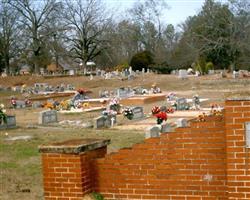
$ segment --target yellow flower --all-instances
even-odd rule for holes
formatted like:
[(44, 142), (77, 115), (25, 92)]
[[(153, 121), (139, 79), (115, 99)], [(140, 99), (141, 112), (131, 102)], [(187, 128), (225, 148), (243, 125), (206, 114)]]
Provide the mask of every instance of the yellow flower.
[(83, 103), (83, 107), (89, 107), (89, 103)]

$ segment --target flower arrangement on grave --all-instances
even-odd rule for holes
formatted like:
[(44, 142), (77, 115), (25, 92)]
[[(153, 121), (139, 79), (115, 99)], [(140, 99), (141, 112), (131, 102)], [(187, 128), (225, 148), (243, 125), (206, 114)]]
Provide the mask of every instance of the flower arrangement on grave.
[(54, 107), (53, 103), (49, 102), (45, 102), (47, 103), (44, 103), (43, 107), (47, 109), (52, 109), (50, 110), (54, 109)]
[(161, 111), (159, 107), (158, 106), (154, 106), (151, 110), (151, 111), (153, 115), (157, 114)]
[(198, 116), (197, 121), (202, 122), (206, 121), (205, 117), (206, 119), (206, 115), (207, 114), (203, 113), (202, 114)]
[(64, 100), (66, 101), (61, 101), (60, 104), (60, 109), (63, 110), (70, 110), (71, 109), (71, 105), (69, 101), (70, 100)]
[(90, 106), (91, 105), (87, 102), (86, 102), (82, 104), (82, 107), (85, 108), (89, 108)]
[(219, 106), (217, 106), (219, 105), (214, 103), (210, 105), (211, 109), (210, 111), (210, 115), (217, 116), (221, 116), (222, 114), (222, 108)]
[(6, 110), (4, 108), (4, 104), (0, 104), (0, 124), (7, 123), (7, 119)]
[(170, 107), (168, 108), (167, 108), (166, 112), (169, 113), (174, 113), (174, 108)]
[(18, 100), (14, 97), (11, 97), (11, 98), (10, 102), (12, 107), (15, 108), (16, 108), (16, 100)]
[(76, 91), (80, 94), (83, 94), (87, 93), (87, 90), (83, 89), (84, 88), (80, 88)]
[(154, 115), (157, 119), (157, 124), (161, 124), (162, 122), (167, 120), (167, 113), (162, 111), (160, 111), (160, 112)]
[(134, 116), (132, 109), (130, 107), (126, 107), (123, 111), (123, 113), (124, 117), (125, 117), (130, 120), (134, 119), (133, 118), (133, 114)]
[(117, 115), (117, 112), (113, 110), (104, 110), (102, 113), (102, 114), (104, 117), (113, 116)]
[(118, 112), (116, 113), (120, 113), (121, 105), (120, 106), (118, 98), (113, 98), (112, 100), (111, 98), (109, 105), (109, 109)]

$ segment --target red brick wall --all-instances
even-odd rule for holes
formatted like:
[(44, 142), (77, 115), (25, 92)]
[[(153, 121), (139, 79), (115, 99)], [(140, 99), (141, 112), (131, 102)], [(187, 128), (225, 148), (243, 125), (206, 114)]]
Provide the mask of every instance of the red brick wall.
[(216, 199), (220, 200), (227, 199), (226, 170), (226, 146), (224, 126), (224, 121), (222, 117), (209, 117), (206, 122), (192, 122), (190, 128), (179, 128), (173, 133), (162, 134), (160, 138), (154, 138), (148, 139), (142, 144), (135, 145), (130, 149), (121, 149), (118, 153), (107, 155), (105, 158), (94, 161), (95, 171), (94, 190), (101, 193), (108, 199), (203, 199)]
[(43, 153), (42, 156), (43, 172), (44, 194), (45, 200), (82, 200), (83, 195), (93, 191), (92, 190), (93, 187), (91, 167), (92, 169), (91, 163), (92, 159), (104, 157), (106, 153), (106, 146), (105, 148), (101, 148), (91, 151), (86, 152), (79, 154), (70, 154), (48, 153)]
[(192, 121), (189, 128), (177, 128), (175, 132), (162, 134), (160, 138), (151, 138), (144, 141), (144, 143), (134, 145), (132, 148), (122, 149), (115, 153), (106, 155), (106, 146), (104, 147), (78, 154), (69, 154), (47, 153), (42, 153), (43, 165), (45, 200), (80, 200), (87, 193), (94, 191), (100, 192), (108, 199), (154, 199), (179, 200), (250, 200), (250, 148), (245, 148), (245, 122), (250, 122), (250, 100), (227, 100), (225, 104), (225, 116), (219, 116), (207, 117), (205, 122), (200, 122)]
[(227, 147), (227, 173), (228, 195), (230, 200), (249, 200), (250, 198), (250, 149), (245, 147), (245, 122), (250, 122), (250, 101), (233, 101), (227, 100), (225, 106), (226, 133)]

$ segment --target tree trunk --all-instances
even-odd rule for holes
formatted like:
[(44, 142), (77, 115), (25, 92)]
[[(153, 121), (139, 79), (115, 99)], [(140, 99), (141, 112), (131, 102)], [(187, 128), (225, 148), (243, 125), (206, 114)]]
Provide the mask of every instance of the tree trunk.
[(39, 65), (37, 62), (38, 61), (35, 61), (34, 66), (34, 73), (36, 74), (40, 74), (40, 70)]

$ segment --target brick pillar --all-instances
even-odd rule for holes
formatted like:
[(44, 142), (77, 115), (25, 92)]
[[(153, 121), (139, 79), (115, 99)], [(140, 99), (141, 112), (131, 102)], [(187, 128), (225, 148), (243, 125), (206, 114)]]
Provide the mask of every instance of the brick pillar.
[(107, 146), (111, 140), (85, 139), (81, 139), (79, 140), (72, 140), (64, 142), (59, 143), (55, 143), (48, 145), (43, 145), (39, 147), (39, 150), (42, 154), (43, 184), (44, 182), (44, 196), (45, 200), (81, 200), (84, 195), (92, 191), (93, 180), (91, 172), (92, 166), (92, 160), (104, 157), (107, 151)]
[(250, 121), (250, 98), (242, 98), (238, 99), (228, 99), (225, 104), (225, 117), (226, 137), (227, 143), (226, 141), (227, 149), (226, 147), (227, 155), (227, 175), (228, 195), (228, 199), (233, 200), (249, 200), (250, 198), (250, 149), (246, 147), (246, 127), (245, 123)]

